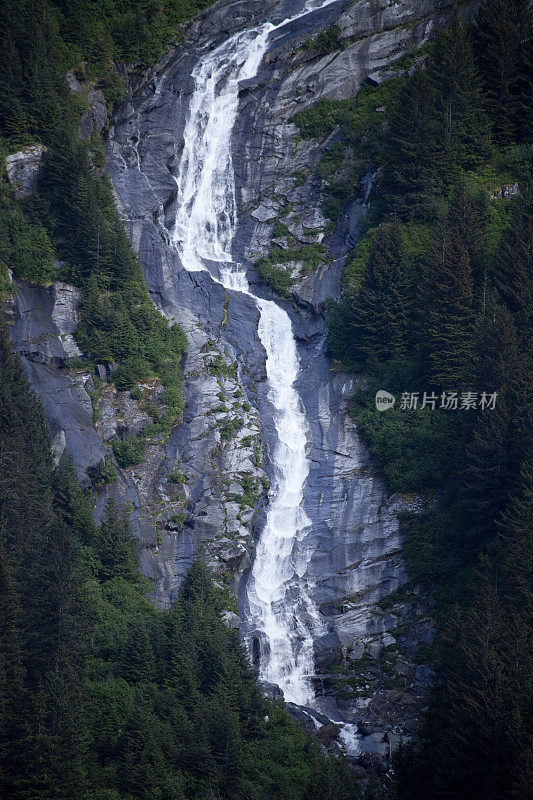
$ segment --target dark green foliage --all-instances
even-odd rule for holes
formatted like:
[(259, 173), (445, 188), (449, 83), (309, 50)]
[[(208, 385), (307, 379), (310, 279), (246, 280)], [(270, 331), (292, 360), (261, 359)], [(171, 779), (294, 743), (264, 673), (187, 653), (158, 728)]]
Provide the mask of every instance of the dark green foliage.
[(96, 279), (92, 276), (83, 297), (80, 323), (76, 333), (76, 338), (84, 352), (88, 354), (95, 363), (108, 362), (120, 362), (120, 366), (113, 372), (112, 379), (118, 390), (132, 389), (137, 381), (159, 377), (165, 388), (164, 401), (175, 418), (182, 411), (182, 399), (180, 389), (180, 368), (182, 356), (187, 344), (185, 335), (178, 325), (169, 326), (164, 317), (156, 311), (149, 298), (128, 289), (114, 292), (102, 292), (98, 290)]
[(186, 476), (182, 473), (176, 471), (169, 474), (168, 479), (171, 482), (180, 485), (187, 482)]
[(422, 487), (429, 489), (438, 487), (462, 465), (463, 449), (460, 434), (469, 430), (469, 420), (456, 413), (425, 410), (408, 411), (395, 408), (383, 413), (376, 413), (373, 392), (366, 393), (361, 399), (361, 405), (356, 405), (354, 411), (360, 432), (370, 444), (373, 457), (391, 490), (403, 492), (417, 491)]
[(423, 345), (427, 353), (428, 365), (428, 381), (430, 385), (451, 389), (464, 388), (471, 382), (476, 371), (473, 361), (474, 343), (473, 283), (471, 273), (470, 262), (463, 235), (447, 221), (436, 233), (436, 240), (425, 280), (427, 286), (424, 302), (427, 313), (425, 324), (425, 337)]
[(324, 787), (320, 800), (355, 800), (358, 795), (353, 778), (341, 761), (326, 761), (317, 743), (309, 739), (282, 708), (266, 700), (256, 683), (236, 631), (226, 628), (219, 615), (229, 605), (225, 593), (216, 589), (205, 566), (195, 563), (171, 612), (157, 611), (146, 597), (147, 582), (140, 575), (127, 515), (111, 500), (98, 527), (93, 520), (89, 503), (76, 480), (71, 461), (64, 459), (54, 471), (42, 410), (30, 391), (20, 364), (13, 358), (3, 329), (0, 344), (0, 569), (0, 784), (2, 796), (15, 800), (43, 799), (120, 800), (305, 800), (314, 796), (314, 785)]
[(143, 460), (145, 451), (145, 442), (140, 436), (135, 437), (129, 437), (122, 440), (115, 440), (112, 444), (115, 457), (119, 466), (126, 469), (139, 463)]
[(231, 439), (234, 435), (244, 424), (243, 420), (239, 418), (235, 418), (228, 423), (222, 426), (220, 430), (220, 435), (221, 439), (226, 441)]
[(272, 287), (279, 295), (288, 299), (290, 298), (290, 289), (293, 283), (293, 280), (289, 269), (280, 265), (272, 264), (268, 257), (261, 257), (254, 265), (261, 275)]
[(225, 375), (230, 376), (234, 375), (235, 371), (235, 366), (227, 364), (221, 354), (217, 354), (214, 358), (209, 365), (209, 372), (213, 375)]
[(45, 229), (38, 223), (32, 223), (23, 215), (18, 207), (9, 208), (9, 205), (3, 214), (0, 208), (0, 262), (12, 270), (16, 278), (46, 285), (53, 282), (57, 276), (57, 270), (54, 262), (55, 252)]
[(531, 11), (527, 0), (487, 0), (482, 6), (475, 19), (474, 36), (476, 59), (483, 85), (487, 105), (491, 112), (494, 135), (499, 142), (507, 144), (516, 139), (530, 141), (533, 129), (533, 116), (531, 106), (531, 98), (533, 91), (532, 69), (533, 47)]
[[(83, 109), (82, 96), (74, 96), (68, 91), (64, 74), (86, 58), (88, 75), (103, 75), (103, 87), (109, 99), (120, 97), (120, 80), (110, 65), (115, 57), (154, 59), (174, 26), (205, 4), (191, 0), (164, 3), (153, 7), (133, 1), (116, 7), (96, 0), (90, 3), (10, 0), (6, 5), (0, 37), (8, 56), (0, 66), (0, 88), (6, 89), (0, 104), (0, 150), (4, 153), (37, 139), (47, 145), (38, 193), (18, 204), (6, 196), (0, 202), (0, 273), (3, 284), (6, 266), (12, 268), (16, 278), (48, 284), (58, 277), (84, 288), (77, 339), (92, 363), (117, 362), (113, 378), (118, 389), (132, 389), (137, 381), (158, 377), (164, 385), (169, 424), (181, 414), (182, 406), (179, 377), (181, 356), (187, 343), (184, 334), (177, 325), (169, 326), (150, 301), (139, 265), (115, 208), (111, 185), (100, 169), (105, 163), (102, 145), (96, 136), (88, 144), (78, 138), (79, 115)], [(136, 35), (129, 42), (117, 39), (127, 28)], [(62, 260), (59, 276), (54, 262), (56, 255)]]
[(2, 26), (0, 30), (3, 58), (0, 67), (0, 136), (21, 143), (30, 143), (35, 137), (47, 142), (64, 121), (68, 94), (65, 75), (68, 70), (77, 67), (79, 76), (85, 78), (83, 61), (86, 65), (87, 77), (100, 76), (108, 100), (112, 101), (121, 97), (120, 79), (112, 69), (113, 62), (126, 61), (153, 64), (163, 52), (177, 25), (190, 18), (200, 9), (209, 5), (211, 0), (166, 0), (160, 3), (142, 2), (131, 0), (115, 4), (99, 0), (67, 2), (63, 0), (7, 0), (3, 5)]
[(170, 521), (180, 527), (182, 527), (187, 519), (188, 515), (186, 511), (181, 511), (171, 516)]
[(322, 55), (342, 49), (343, 42), (340, 36), (341, 32), (338, 26), (334, 24), (320, 32), (315, 38), (309, 38), (303, 43), (302, 48), (304, 51), (315, 52)]
[(439, 203), (439, 196), (460, 177), (461, 171), (474, 169), (487, 159), (490, 153), (489, 123), (483, 107), (480, 81), (477, 75), (467, 32), (456, 17), (450, 27), (438, 34), (426, 67), (416, 71), (399, 96), (395, 112), (392, 116), (386, 155), (387, 161), (382, 187), (390, 208), (405, 217), (431, 217)]
[[(291, 262), (298, 262), (302, 264), (303, 270), (313, 269), (317, 267), (328, 259), (328, 253), (325, 247), (318, 243), (303, 245), (296, 249), (288, 249), (277, 247), (273, 248), (267, 257), (262, 257), (256, 261), (254, 265), (261, 275), (274, 289), (280, 296), (290, 299), (290, 291), (293, 281), (289, 268), (282, 265)], [(278, 219), (276, 225), (281, 226)], [(278, 231), (277, 235), (283, 235)]]
[(330, 343), (335, 354), (335, 342), (340, 343), (339, 353), (346, 357), (342, 347), (349, 328), (350, 358), (355, 363), (369, 368), (374, 372), (382, 362), (406, 357), (410, 335), (409, 328), (414, 292), (409, 260), (402, 252), (403, 248), (402, 233), (397, 226), (383, 226), (373, 241), (362, 282), (355, 292), (347, 293), (343, 300), (342, 311), (336, 313), (342, 328), (338, 330), (336, 338), (331, 328)]
[(426, 70), (419, 67), (399, 94), (396, 109), (391, 120), (389, 139), (389, 154), (382, 183), (384, 193), (396, 212), (400, 211), (405, 216), (419, 217), (435, 213), (436, 193), (442, 184), (442, 180), (436, 151), (438, 146), (435, 120), (431, 117), (435, 104), (435, 87), (431, 81)]
[[(82, 785), (84, 744), (81, 718), (76, 710), (79, 700), (79, 685), (71, 679), (80, 667), (84, 632), (87, 621), (85, 611), (77, 607), (82, 589), (81, 571), (78, 567), (79, 547), (64, 519), (53, 507), (52, 466), (47, 432), (42, 410), (30, 391), (20, 364), (13, 357), (3, 328), (0, 332), (0, 366), (2, 377), (0, 389), (0, 543), (2, 596), (1, 601), (12, 640), (0, 640), (0, 742), (2, 794), (11, 797), (50, 796), (67, 797), (69, 791), (77, 792)], [(27, 769), (33, 763), (32, 787), (28, 786)], [(62, 755), (67, 751), (71, 754), (68, 765)]]
[[(433, 589), (439, 633), (432, 656), (439, 673), (416, 744), (400, 749), (395, 770), (398, 800), (494, 800), (531, 796), (533, 741), (528, 721), (533, 697), (531, 678), (531, 454), (533, 447), (532, 395), (532, 237), (530, 183), (531, 154), (522, 162), (509, 153), (526, 153), (531, 131), (530, 53), (531, 49), (531, 9), (527, 3), (487, 1), (478, 14), (471, 51), (469, 33), (455, 20), (448, 30), (438, 34), (424, 66), (417, 69), (399, 91), (389, 130), (376, 149), (384, 172), (371, 208), (371, 225), (347, 262), (342, 300), (330, 310), (329, 341), (332, 353), (345, 367), (368, 372), (368, 388), (356, 394), (353, 410), (359, 428), (390, 489), (405, 492), (437, 492), (438, 503), (424, 515), (403, 515), (404, 551), (411, 579)], [(483, 411), (445, 411), (438, 408), (442, 390), (497, 391), (496, 408)], [(401, 392), (436, 393), (437, 409), (409, 410), (400, 407)], [(384, 412), (375, 411), (374, 394), (383, 387), (396, 394), (396, 406)], [(490, 197), (500, 185), (519, 181), (522, 198), (512, 201)]]
[(123, 578), (129, 581), (135, 581), (138, 567), (135, 551), (135, 547), (130, 530), (128, 517), (118, 507), (115, 501), (110, 500), (107, 505), (100, 525), (100, 529), (95, 548), (102, 565), (100, 572), (100, 579), (104, 581), (115, 576)]
[[(294, 115), (292, 119), (298, 127), (302, 136), (307, 138), (327, 136), (338, 126), (336, 142), (324, 155), (318, 168), (318, 175), (327, 182), (323, 203), (323, 211), (331, 221), (335, 221), (356, 192), (356, 187), (367, 170), (369, 159), (376, 163), (382, 163), (386, 126), (395, 106), (396, 95), (405, 82), (405, 76), (393, 78), (380, 86), (364, 85), (355, 99), (341, 100), (324, 100)], [(401, 71), (403, 60), (397, 65)]]

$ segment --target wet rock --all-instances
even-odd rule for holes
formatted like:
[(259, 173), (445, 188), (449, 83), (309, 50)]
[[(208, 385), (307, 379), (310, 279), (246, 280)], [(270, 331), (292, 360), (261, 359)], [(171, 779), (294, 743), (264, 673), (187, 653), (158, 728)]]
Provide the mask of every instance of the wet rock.
[(265, 681), (260, 682), (265, 695), (266, 696), (274, 700), (283, 700), (283, 694), (279, 686)]
[(91, 481), (91, 474), (98, 473), (103, 467), (106, 455), (104, 444), (94, 429), (92, 404), (85, 386), (90, 377), (86, 375), (70, 375), (63, 370), (25, 358), (23, 362), (32, 386), (40, 396), (47, 416), (53, 440), (62, 445), (64, 438), (65, 448), (72, 456), (82, 483), (88, 485)]
[(363, 736), (360, 741), (360, 748), (362, 753), (364, 754), (376, 756), (384, 756), (389, 754), (389, 743), (383, 741), (383, 737), (381, 733), (377, 733), (375, 734), (371, 734), (367, 736)]

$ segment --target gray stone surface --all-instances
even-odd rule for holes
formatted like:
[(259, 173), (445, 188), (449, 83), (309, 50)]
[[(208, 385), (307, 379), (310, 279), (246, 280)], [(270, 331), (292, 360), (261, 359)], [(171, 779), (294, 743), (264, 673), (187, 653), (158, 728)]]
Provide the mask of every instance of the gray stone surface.
[(6, 157), (6, 171), (9, 182), (13, 188), (13, 194), (16, 200), (29, 195), (34, 189), (40, 174), (42, 159), (46, 147), (41, 144), (34, 144)]
[(88, 108), (81, 116), (79, 128), (79, 137), (85, 140), (90, 139), (93, 133), (100, 133), (106, 124), (108, 119), (107, 106), (103, 92), (91, 85), (88, 90), (87, 99)]

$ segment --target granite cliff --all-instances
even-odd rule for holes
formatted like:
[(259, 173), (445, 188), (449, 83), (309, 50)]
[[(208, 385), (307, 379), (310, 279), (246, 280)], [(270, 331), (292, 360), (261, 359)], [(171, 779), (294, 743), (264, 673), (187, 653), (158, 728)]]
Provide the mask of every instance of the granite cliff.
[[(326, 299), (337, 297), (344, 256), (355, 240), (373, 173), (355, 191), (332, 232), (321, 209), (323, 186), (316, 167), (335, 142), (335, 134), (323, 140), (300, 140), (291, 115), (323, 98), (344, 99), (355, 96), (366, 79), (379, 83), (394, 74), (394, 64), (411, 49), (423, 45), (450, 12), (451, 2), (430, 0), (391, 3), (338, 1), (284, 27), (271, 41), (257, 76), (241, 86), (233, 146), (239, 224), (232, 257), (248, 265), (248, 278), (255, 294), (277, 300), (290, 315), (302, 365), (296, 386), (305, 409), (310, 467), (303, 503), (310, 522), (305, 544), (311, 553), (307, 576), (323, 620), (324, 634), (315, 641), (315, 714), (358, 725), (351, 752), (367, 760), (387, 755), (415, 719), (432, 671), (414, 662), (414, 653), (432, 640), (431, 605), (415, 592), (399, 592), (406, 582), (397, 512), (422, 502), (412, 497), (390, 496), (374, 471), (346, 407), (356, 379), (332, 369), (325, 345)], [(202, 548), (215, 573), (241, 597), (245, 631), (247, 610), (243, 588), (265, 517), (274, 433), (266, 384), (265, 353), (257, 333), (258, 308), (249, 296), (226, 290), (206, 272), (189, 272), (170, 242), (176, 203), (176, 173), (192, 87), (191, 71), (199, 55), (235, 31), (267, 20), (276, 24), (294, 11), (291, 2), (220, 2), (199, 16), (154, 70), (141, 74), (129, 71), (129, 96), (110, 122), (107, 169), (114, 186), (118, 206), (139, 257), (153, 302), (172, 320), (180, 323), (190, 342), (182, 370), (186, 403), (183, 419), (166, 440), (151, 441), (141, 465), (106, 475), (113, 458), (110, 442), (151, 422), (130, 392), (116, 392), (106, 380), (114, 365), (101, 365), (98, 381), (76, 364), (81, 354), (73, 338), (80, 292), (62, 283), (46, 289), (20, 283), (9, 308), (13, 340), (45, 405), (57, 456), (68, 449), (85, 484), (96, 488), (98, 515), (110, 494), (130, 505), (144, 570), (154, 583), (154, 599), (162, 608), (170, 605), (195, 552)], [(324, 246), (327, 255), (320, 266), (307, 272), (296, 260), (290, 300), (276, 299), (252, 263), (268, 252), (280, 216), (293, 241)], [(324, 52), (311, 42), (335, 25), (336, 44)], [(151, 382), (141, 390), (156, 404), (162, 388)]]

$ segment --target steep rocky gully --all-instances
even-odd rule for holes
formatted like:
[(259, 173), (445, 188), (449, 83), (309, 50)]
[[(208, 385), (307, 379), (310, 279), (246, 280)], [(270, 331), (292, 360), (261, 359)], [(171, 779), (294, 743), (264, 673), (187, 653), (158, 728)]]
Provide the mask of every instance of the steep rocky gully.
[[(432, 641), (431, 604), (407, 580), (402, 561), (397, 511), (417, 508), (417, 499), (389, 495), (374, 471), (346, 408), (355, 379), (332, 369), (325, 347), (325, 300), (337, 297), (344, 255), (355, 242), (371, 178), (357, 190), (332, 235), (321, 210), (323, 183), (315, 170), (335, 141), (335, 132), (325, 140), (301, 140), (290, 116), (324, 98), (346, 99), (355, 96), (365, 79), (379, 82), (394, 74), (394, 63), (411, 48), (423, 44), (451, 10), (449, 0), (402, 0), (395, 2), (335, 0), (299, 17), (304, 2), (289, 0), (227, 2), (222, 0), (200, 15), (152, 72), (129, 74), (130, 95), (111, 121), (107, 169), (114, 186), (118, 207), (133, 240), (154, 304), (185, 329), (189, 343), (183, 369), (186, 404), (183, 419), (166, 440), (152, 441), (141, 464), (121, 471), (110, 485), (101, 480), (106, 463), (114, 462), (110, 442), (147, 426), (152, 419), (128, 392), (118, 392), (105, 380), (112, 365), (99, 366), (98, 391), (90, 374), (75, 367), (80, 352), (74, 340), (80, 292), (62, 283), (48, 289), (20, 283), (8, 308), (13, 340), (45, 405), (57, 458), (66, 448), (72, 455), (83, 483), (95, 487), (97, 516), (110, 495), (129, 505), (144, 570), (154, 583), (154, 601), (168, 608), (195, 553), (202, 549), (219, 582), (230, 585), (240, 600), (241, 621), (228, 611), (228, 624), (240, 625), (256, 664), (265, 646), (250, 620), (246, 588), (276, 479), (272, 459), (277, 437), (266, 369), (266, 354), (258, 334), (259, 308), (254, 296), (276, 301), (290, 317), (300, 366), (294, 385), (305, 417), (308, 473), (303, 489), (305, 569), (296, 576), (308, 594), (321, 624), (313, 629), (314, 670), (309, 679), (315, 696), (305, 711), (293, 704), (293, 714), (327, 745), (343, 749), (363, 773), (370, 764), (385, 769), (391, 750), (414, 729), (432, 674), (416, 655)], [(256, 75), (240, 84), (237, 115), (231, 138), (237, 221), (231, 258), (245, 268), (250, 294), (228, 288), (206, 271), (188, 271), (172, 238), (178, 205), (177, 178), (193, 87), (192, 71), (198, 60), (237, 32), (258, 27), (267, 21), (277, 26), (270, 35)], [(258, 256), (269, 252), (275, 223), (279, 217), (297, 243), (321, 242), (331, 254), (326, 263), (309, 272), (292, 263), (295, 280), (291, 301), (276, 298), (252, 266)], [(335, 23), (343, 47), (323, 55), (301, 44)], [(155, 381), (142, 386), (143, 397), (157, 404), (162, 388)], [(104, 124), (97, 113), (85, 120), (85, 127)]]

